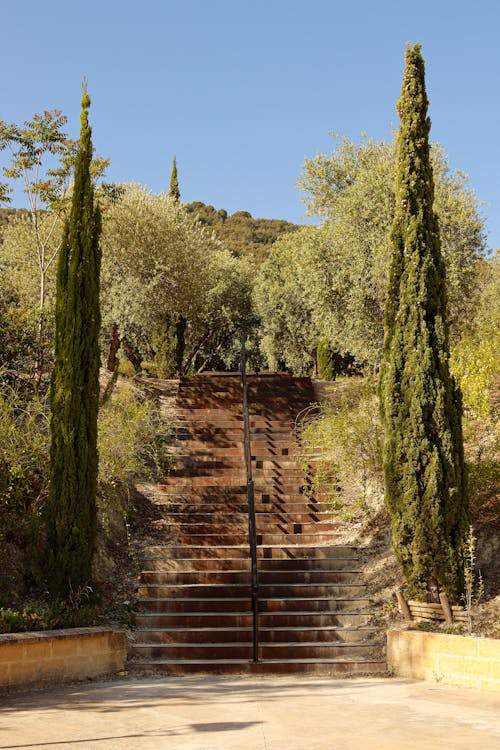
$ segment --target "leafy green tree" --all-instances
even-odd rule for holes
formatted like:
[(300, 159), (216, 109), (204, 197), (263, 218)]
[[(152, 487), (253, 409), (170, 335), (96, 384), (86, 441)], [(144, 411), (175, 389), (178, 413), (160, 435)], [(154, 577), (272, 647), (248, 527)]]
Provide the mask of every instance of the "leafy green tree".
[[(390, 230), (394, 217), (395, 202), (393, 177), (396, 155), (395, 143), (378, 142), (364, 138), (358, 145), (344, 138), (337, 140), (333, 155), (320, 154), (306, 161), (298, 185), (304, 191), (308, 214), (322, 217), (321, 247), (316, 262), (311, 266), (310, 285), (320, 321), (324, 321), (326, 339), (332, 330), (337, 340), (330, 343), (355, 355), (358, 361), (377, 367), (383, 339), (383, 313), (387, 288), (387, 271), (391, 253)], [(442, 148), (436, 144), (430, 149), (435, 179), (435, 208), (440, 224), (442, 248), (447, 274), (448, 310), (451, 340), (456, 342), (474, 314), (480, 288), (480, 268), (485, 246), (484, 218), (480, 215), (478, 199), (467, 186), (467, 179), (462, 173), (451, 171)]]
[(314, 301), (308, 284), (307, 271), (317, 245), (318, 230), (314, 228), (301, 228), (296, 232), (283, 235), (274, 245), (268, 259), (261, 266), (255, 282), (254, 303), (261, 322), (261, 347), (271, 370), (280, 370), (286, 367), (296, 373), (309, 374), (314, 369), (316, 358), (316, 345), (320, 335), (317, 323), (314, 318)]
[[(32, 119), (20, 125), (0, 122), (0, 150), (10, 154), (9, 163), (3, 167), (4, 176), (10, 181), (21, 181), (27, 202), (27, 212), (16, 220), (14, 227), (9, 227), (2, 250), (7, 266), (26, 275), (27, 267), (36, 269), (37, 289), (37, 334), (39, 342), (38, 380), (41, 375), (44, 364), (42, 357), (46, 335), (47, 318), (51, 317), (51, 290), (53, 290), (54, 272), (61, 243), (63, 222), (71, 197), (71, 179), (79, 146), (79, 142), (69, 139), (63, 129), (68, 119), (58, 110), (53, 110), (34, 115)], [(109, 162), (97, 156), (92, 159), (90, 169), (93, 180), (101, 177)], [(9, 186), (2, 183), (5, 189), (0, 188), (0, 200), (8, 198)], [(23, 261), (19, 255), (20, 242), (25, 242)]]
[(180, 202), (180, 190), (179, 186), (178, 177), (176, 157), (174, 156), (171, 175), (169, 188), (168, 197), (177, 203)]
[(186, 372), (198, 357), (201, 366), (210, 359), (210, 352), (223, 352), (230, 341), (235, 329), (253, 316), (250, 291), (252, 280), (250, 265), (243, 259), (233, 258), (217, 239), (178, 203), (170, 200), (166, 194), (154, 195), (139, 186), (128, 185), (120, 201), (110, 206), (104, 216), (102, 241), (103, 257), (102, 308), (106, 333), (117, 327), (120, 339), (138, 354), (138, 360), (155, 358), (158, 353), (165, 362), (165, 354), (169, 352), (168, 371), (177, 371), (182, 358), (181, 372)]
[(47, 558), (48, 583), (53, 594), (65, 598), (90, 583), (96, 531), (96, 494), (98, 465), (97, 444), (97, 419), (99, 396), (99, 334), (100, 328), (99, 287), (101, 256), (99, 245), (100, 221), (99, 207), (94, 204), (94, 193), (90, 168), (92, 157), (91, 130), (88, 121), (89, 96), (84, 85), (81, 106), (80, 144), (75, 165), (75, 177), (70, 215), (66, 221), (58, 264), (57, 282), (55, 363), (51, 383), (51, 439), (50, 482), (47, 510), (48, 545)]
[(449, 372), (449, 358), (444, 265), (440, 245), (438, 221), (434, 209), (434, 183), (429, 151), (430, 120), (427, 115), (428, 102), (425, 87), (425, 71), (420, 45), (408, 46), (401, 93), (397, 106), (400, 118), (395, 186), (395, 216), (391, 237), (393, 249), (385, 314), (385, 336), (380, 380), (381, 410), (385, 433), (384, 452), (385, 497), (391, 520), (392, 540), (396, 556), (414, 595), (436, 594), (440, 587), (456, 602), (463, 589), (464, 544), (469, 524), (469, 510), (465, 482), (460, 395)]

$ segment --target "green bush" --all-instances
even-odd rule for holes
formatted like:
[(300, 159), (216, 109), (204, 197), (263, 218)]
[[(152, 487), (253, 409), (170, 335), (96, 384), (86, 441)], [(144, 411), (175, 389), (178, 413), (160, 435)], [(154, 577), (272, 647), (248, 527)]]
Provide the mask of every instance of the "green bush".
[(29, 526), (31, 515), (41, 504), (46, 493), (47, 481), (46, 473), (48, 464), (49, 442), (48, 404), (38, 398), (34, 398), (27, 403), (23, 402), (13, 390), (5, 388), (0, 394), (0, 539), (14, 540), (27, 542), (25, 536)]
[(356, 380), (346, 383), (347, 387), (339, 392), (337, 404), (321, 404), (319, 415), (302, 428), (300, 438), (302, 462), (305, 469), (309, 469), (309, 493), (323, 496), (340, 515), (347, 519), (353, 519), (370, 511), (367, 499), (371, 487), (381, 488), (382, 472), (382, 433), (378, 415), (377, 399), (372, 384), (367, 381)]
[(93, 605), (71, 602), (65, 602), (58, 600), (46, 605), (41, 605), (32, 603), (28, 604), (21, 610), (13, 610), (9, 608), (0, 608), (0, 633), (12, 633), (41, 631), (77, 627), (88, 627), (96, 624), (96, 609)]
[(106, 486), (125, 486), (135, 477), (155, 478), (163, 471), (166, 453), (165, 448), (170, 433), (168, 427), (162, 418), (156, 404), (131, 383), (125, 381), (120, 383), (99, 413), (98, 430), (99, 472), (99, 482), (101, 489)]

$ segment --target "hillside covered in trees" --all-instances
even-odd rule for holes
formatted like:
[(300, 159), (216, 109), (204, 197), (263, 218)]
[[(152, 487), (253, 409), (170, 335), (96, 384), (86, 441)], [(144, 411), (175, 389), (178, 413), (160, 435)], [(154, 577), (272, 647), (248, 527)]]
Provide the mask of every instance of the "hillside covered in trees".
[(224, 209), (217, 210), (213, 206), (198, 202), (185, 204), (185, 209), (204, 225), (212, 228), (217, 236), (232, 253), (239, 256), (251, 256), (259, 263), (266, 259), (273, 244), (282, 234), (297, 230), (298, 226), (288, 221), (277, 219), (253, 218), (249, 212), (242, 210), (229, 215)]

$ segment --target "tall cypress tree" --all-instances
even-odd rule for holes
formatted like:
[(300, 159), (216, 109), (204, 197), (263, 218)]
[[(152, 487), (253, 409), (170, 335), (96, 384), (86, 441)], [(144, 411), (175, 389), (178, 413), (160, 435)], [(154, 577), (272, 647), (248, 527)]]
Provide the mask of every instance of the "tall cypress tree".
[(100, 324), (99, 291), (101, 255), (99, 246), (100, 222), (99, 207), (95, 205), (90, 169), (92, 154), (91, 129), (88, 122), (89, 97), (84, 84), (81, 106), (80, 143), (75, 165), (74, 189), (70, 214), (66, 221), (57, 274), (55, 363), (51, 381), (51, 436), (50, 483), (47, 510), (48, 543), (47, 570), (49, 586), (53, 594), (64, 598), (91, 582), (91, 566), (95, 545), (96, 519), (96, 493), (98, 464), (97, 445), (97, 419), (99, 396), (99, 336)]
[(435, 594), (440, 587), (455, 601), (462, 591), (464, 542), (469, 522), (469, 513), (465, 482), (460, 397), (449, 371), (449, 351), (446, 315), (445, 277), (437, 218), (433, 210), (434, 188), (429, 148), (430, 121), (427, 115), (428, 102), (425, 86), (425, 70), (420, 45), (408, 45), (401, 94), (397, 107), (400, 118), (395, 183), (396, 206), (392, 235), (392, 256), (385, 316), (385, 339), (380, 381), (381, 411), (385, 430), (384, 463), (386, 503), (390, 514), (393, 545), (396, 556), (414, 595)]
[(172, 199), (176, 202), (180, 202), (180, 192), (178, 178), (176, 158), (174, 155), (171, 175), (169, 188), (168, 197)]
[[(157, 362), (159, 366), (159, 372), (163, 372), (165, 376), (169, 377), (181, 373), (185, 347), (185, 331), (187, 324), (186, 318), (183, 315), (169, 314), (166, 317), (166, 325), (164, 330), (160, 332), (158, 339), (159, 350), (157, 353)], [(176, 157), (174, 156), (170, 181), (168, 196), (174, 203), (179, 204), (181, 199), (178, 177)]]

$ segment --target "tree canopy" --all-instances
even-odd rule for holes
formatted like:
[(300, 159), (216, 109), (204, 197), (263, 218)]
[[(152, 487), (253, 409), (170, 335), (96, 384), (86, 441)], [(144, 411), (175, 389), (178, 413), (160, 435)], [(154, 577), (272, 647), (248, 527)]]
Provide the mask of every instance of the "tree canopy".
[(154, 195), (139, 186), (129, 185), (120, 200), (109, 206), (104, 216), (102, 241), (103, 251), (103, 277), (102, 292), (103, 320), (108, 330), (116, 323), (122, 337), (127, 339), (146, 360), (155, 356), (154, 340), (157, 331), (164, 325), (166, 315), (181, 316), (186, 320), (185, 340), (186, 366), (192, 363), (198, 354), (206, 359), (209, 346), (224, 348), (219, 337), (226, 338), (234, 326), (239, 327), (251, 316), (251, 268), (245, 260), (233, 257), (210, 231), (190, 215), (180, 203), (170, 200), (167, 194)]
[[(331, 155), (322, 154), (306, 161), (298, 185), (304, 191), (308, 213), (323, 218), (320, 227), (308, 227), (277, 240), (262, 270), (258, 281), (257, 306), (262, 318), (264, 346), (293, 367), (292, 361), (304, 347), (304, 342), (297, 341), (297, 354), (292, 354), (294, 331), (300, 330), (309, 338), (305, 347), (311, 353), (321, 338), (335, 350), (354, 355), (358, 362), (378, 368), (383, 338), (383, 318), (390, 253), (390, 229), (394, 216), (394, 190), (395, 144), (363, 138), (359, 145), (344, 137), (336, 140), (336, 148)], [(478, 300), (481, 263), (486, 247), (484, 222), (476, 196), (467, 186), (467, 178), (461, 173), (452, 171), (441, 147), (435, 144), (431, 151), (436, 187), (435, 209), (440, 221), (443, 253), (446, 267), (451, 341), (457, 341), (473, 315)], [(301, 329), (304, 310), (286, 302), (297, 295), (297, 284), (308, 311), (309, 330)], [(275, 317), (279, 318), (291, 336), (283, 337), (276, 331)], [(293, 277), (284, 269), (287, 264), (295, 269)]]

